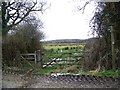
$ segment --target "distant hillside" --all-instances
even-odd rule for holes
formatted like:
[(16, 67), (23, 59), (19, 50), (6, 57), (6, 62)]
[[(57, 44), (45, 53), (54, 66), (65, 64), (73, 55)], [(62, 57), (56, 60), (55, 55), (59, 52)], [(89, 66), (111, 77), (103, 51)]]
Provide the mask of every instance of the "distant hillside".
[(56, 40), (45, 41), (42, 43), (48, 44), (49, 43), (53, 44), (60, 43), (81, 43), (83, 41), (79, 39), (60, 39)]
[(42, 41), (43, 44), (52, 44), (65, 43), (85, 43), (92, 40), (97, 39), (95, 38), (91, 38), (89, 39), (83, 39), (85, 40), (79, 39), (62, 39), (54, 40), (46, 41)]

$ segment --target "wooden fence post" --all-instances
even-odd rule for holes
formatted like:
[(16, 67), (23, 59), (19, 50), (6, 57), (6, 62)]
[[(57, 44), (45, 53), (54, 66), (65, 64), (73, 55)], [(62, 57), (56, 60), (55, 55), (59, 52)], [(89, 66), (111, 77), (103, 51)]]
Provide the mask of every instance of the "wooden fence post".
[(112, 67), (114, 71), (116, 69), (115, 62), (115, 42), (114, 37), (113, 26), (111, 26), (111, 44), (112, 56)]
[(35, 56), (34, 54), (35, 61), (35, 65), (37, 62), (37, 52), (35, 50)]
[(40, 50), (39, 49), (36, 53), (37, 57), (37, 63), (38, 67), (43, 68), (43, 59), (42, 61), (43, 57), (42, 59), (42, 54)]

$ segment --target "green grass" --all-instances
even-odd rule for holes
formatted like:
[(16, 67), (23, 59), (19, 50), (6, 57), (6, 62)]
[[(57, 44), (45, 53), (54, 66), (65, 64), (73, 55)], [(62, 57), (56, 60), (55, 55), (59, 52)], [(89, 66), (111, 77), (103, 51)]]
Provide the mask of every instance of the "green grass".
[[(116, 71), (112, 70), (107, 70), (99, 71), (99, 72), (95, 70), (87, 71), (80, 71), (79, 66), (77, 65), (70, 65), (72, 66), (68, 65), (56, 65), (53, 67), (49, 67), (41, 69), (38, 69), (33, 72), (33, 74), (45, 74), (58, 73), (62, 73), (66, 74), (64, 73), (69, 74), (67, 73), (72, 74), (77, 74), (88, 75), (92, 75), (106, 77), (104, 76), (109, 77), (120, 77), (120, 70), (114, 70)], [(17, 72), (21, 72), (21, 68), (15, 67), (9, 67), (5, 70)], [(26, 71), (26, 67), (22, 67), (24, 68), (24, 73)], [(31, 67), (27, 67), (27, 70), (31, 69), (29, 68)], [(22, 70), (23, 72), (23, 69)]]
[(112, 70), (107, 70), (99, 71), (93, 70), (91, 71), (80, 71), (79, 74), (90, 75), (100, 76), (113, 77), (120, 77), (120, 70), (114, 70), (116, 71)]
[(106, 70), (99, 72), (98, 75), (101, 76), (114, 77), (120, 77), (120, 70), (114, 70), (116, 71), (112, 70)]
[(39, 69), (33, 72), (33, 74), (49, 74), (53, 72), (53, 71), (57, 69), (55, 68), (50, 67), (48, 68)]
[(106, 76), (107, 77), (120, 77), (120, 70), (114, 70), (116, 71), (112, 70), (108, 70), (98, 71), (94, 70), (90, 71), (80, 71), (79, 66), (77, 65), (70, 65), (72, 66), (68, 65), (56, 65), (55, 67), (51, 67), (42, 69), (38, 69), (38, 70), (32, 73), (37, 74), (45, 74), (58, 73), (62, 73), (66, 74), (64, 73), (69, 74), (67, 73), (72, 74), (77, 74), (88, 75), (92, 75), (104, 77)]

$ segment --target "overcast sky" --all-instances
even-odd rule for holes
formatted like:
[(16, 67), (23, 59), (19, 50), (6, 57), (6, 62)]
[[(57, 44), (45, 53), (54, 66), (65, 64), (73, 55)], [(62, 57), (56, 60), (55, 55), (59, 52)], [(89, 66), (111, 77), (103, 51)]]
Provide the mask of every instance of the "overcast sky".
[[(48, 0), (49, 2), (47, 3), (51, 3), (51, 4), (50, 8), (46, 10), (42, 16), (42, 20), (44, 24), (44, 28), (43, 30), (45, 34), (45, 40), (49, 40), (62, 39), (84, 39), (89, 38), (88, 33), (88, 32), (90, 29), (89, 25), (89, 21), (93, 15), (94, 8), (94, 4), (90, 3), (92, 4), (87, 5), (86, 9), (85, 10), (83, 15), (82, 12), (83, 11), (78, 11), (77, 6), (83, 7), (82, 6), (86, 3), (84, 2), (80, 2), (81, 0)], [(84, 1), (86, 0), (83, 0)]]

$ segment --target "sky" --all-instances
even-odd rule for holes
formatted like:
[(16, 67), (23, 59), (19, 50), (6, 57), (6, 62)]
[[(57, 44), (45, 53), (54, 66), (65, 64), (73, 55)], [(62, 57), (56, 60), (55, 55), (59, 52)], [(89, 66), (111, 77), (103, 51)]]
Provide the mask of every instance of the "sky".
[(86, 6), (84, 13), (82, 13), (83, 11), (81, 10), (80, 12), (77, 8), (78, 6), (81, 7), (85, 4), (84, 0), (83, 1), (79, 0), (48, 0), (49, 2), (47, 3), (52, 5), (44, 12), (44, 13), (41, 17), (43, 24), (44, 22), (44, 27), (42, 31), (45, 33), (45, 39), (43, 40), (48, 40), (65, 39), (86, 39), (91, 37), (92, 36), (88, 36), (88, 32), (90, 31), (89, 22), (90, 19), (92, 18), (94, 10), (95, 7), (93, 3), (90, 4)]

